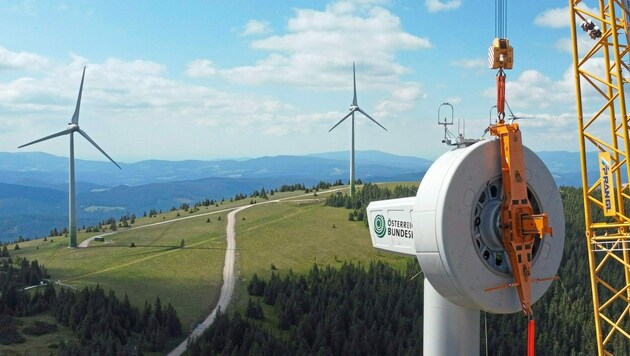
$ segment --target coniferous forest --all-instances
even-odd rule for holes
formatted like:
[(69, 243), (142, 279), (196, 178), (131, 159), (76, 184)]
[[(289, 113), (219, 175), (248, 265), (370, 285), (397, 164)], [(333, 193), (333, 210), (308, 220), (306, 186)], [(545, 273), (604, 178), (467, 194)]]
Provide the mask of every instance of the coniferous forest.
[[(250, 299), (244, 316), (239, 313), (218, 315), (215, 324), (190, 345), (189, 353), (193, 355), (215, 354), (274, 355), (322, 354), (371, 355), (422, 354), (423, 275), (411, 279), (421, 270), (415, 259), (410, 259), (406, 269), (401, 271), (380, 263), (374, 263), (368, 266), (345, 264), (339, 269), (314, 266), (306, 276), (299, 276), (292, 273), (280, 277), (276, 271), (271, 271), (269, 276), (253, 276), (247, 285)], [(581, 189), (570, 187), (561, 187), (566, 223), (565, 249), (559, 272), (560, 280), (554, 281), (547, 293), (533, 306), (536, 320), (536, 353), (542, 355), (597, 355), (582, 204)], [(527, 320), (519, 313), (508, 315), (492, 315), (481, 312), (480, 355), (511, 355), (526, 354)], [(327, 200), (327, 205), (348, 208), (357, 217), (371, 200), (386, 199), (413, 194), (413, 190), (402, 187), (391, 190), (368, 184), (369, 189), (353, 198), (337, 195)], [(630, 348), (625, 339), (616, 337), (613, 341), (615, 355), (630, 355)], [(612, 277), (623, 280), (623, 273)]]
[[(126, 295), (122, 301), (111, 291), (107, 293), (99, 286), (77, 290), (65, 288), (55, 288), (50, 282), (50, 277), (44, 268), (35, 261), (30, 262), (23, 258), (13, 262), (7, 250), (3, 249), (0, 268), (0, 345), (6, 345), (23, 343), (26, 339), (18, 332), (16, 317), (32, 316), (44, 313), (51, 313), (57, 323), (70, 328), (76, 336), (77, 340), (60, 340), (51, 351), (63, 355), (87, 355), (91, 354), (112, 355), (140, 355), (147, 351), (165, 351), (168, 341), (182, 336), (182, 329), (175, 310), (171, 304), (163, 306), (158, 296), (153, 304), (146, 303), (142, 312), (131, 305)], [(57, 324), (38, 321), (31, 325), (23, 328), (23, 332), (32, 335), (40, 335), (56, 331)], [(24, 289), (30, 286), (39, 286), (43, 288), (33, 288), (34, 292)]]

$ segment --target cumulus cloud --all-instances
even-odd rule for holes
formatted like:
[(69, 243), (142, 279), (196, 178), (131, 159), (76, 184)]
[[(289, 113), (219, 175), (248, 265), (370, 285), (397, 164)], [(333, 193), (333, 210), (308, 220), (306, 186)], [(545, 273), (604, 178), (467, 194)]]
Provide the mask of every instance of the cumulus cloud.
[[(535, 17), (534, 22), (535, 25), (543, 27), (558, 28), (563, 28), (570, 27), (570, 15), (569, 17), (570, 10), (568, 6), (565, 7), (548, 9), (543, 12)], [(577, 7), (592, 13), (596, 13), (598, 12), (595, 8), (590, 8), (582, 4)], [(581, 19), (576, 18), (578, 24), (581, 23)]]
[(381, 101), (376, 105), (375, 115), (379, 117), (385, 117), (392, 116), (399, 112), (404, 112), (413, 109), (417, 101), (426, 98), (427, 94), (422, 91), (421, 86), (417, 83), (409, 82), (401, 84), (396, 88), (393, 89), (389, 98)]
[(463, 60), (451, 61), (450, 64), (455, 67), (459, 67), (467, 69), (483, 68), (487, 68), (488, 64), (488, 63), (487, 59), (461, 59)]
[[(506, 83), (506, 97), (512, 108), (531, 109), (545, 109), (555, 104), (566, 103), (571, 97), (572, 91), (557, 91), (563, 82), (555, 82), (541, 72), (536, 70), (526, 70), (520, 74), (517, 79)], [(488, 88), (483, 94), (488, 97), (496, 97), (496, 88)]]
[(452, 104), (458, 104), (462, 102), (462, 98), (460, 97), (450, 97), (446, 99), (446, 102)]
[(450, 0), (446, 1), (438, 0), (425, 0), (425, 6), (429, 12), (433, 13), (443, 11), (448, 11), (456, 9), (461, 6), (461, 0)]
[(556, 28), (569, 27), (570, 23), (569, 15), (569, 7), (548, 9), (543, 12), (535, 17), (534, 22), (537, 26)]
[(0, 70), (7, 69), (39, 70), (45, 68), (49, 62), (46, 58), (38, 55), (26, 52), (17, 52), (11, 51), (1, 46), (0, 47)]
[[(0, 134), (0, 142), (7, 149), (63, 129), (74, 108), (83, 67), (87, 65), (81, 110), (81, 125), (113, 157), (130, 154), (147, 157), (156, 146), (177, 148), (176, 152), (188, 152), (193, 158), (202, 155), (201, 147), (209, 149), (219, 140), (223, 146), (233, 144), (233, 137), (248, 137), (262, 141), (274, 137), (308, 133), (339, 118), (340, 112), (319, 112), (295, 107), (276, 98), (263, 95), (231, 92), (169, 78), (165, 65), (150, 61), (110, 58), (102, 62), (94, 62), (73, 54), (69, 62), (55, 65), (35, 76), (0, 82), (0, 115), (5, 126)], [(68, 147), (54, 142), (31, 148), (63, 155)], [(99, 160), (99, 153), (87, 147), (82, 151)], [(186, 142), (196, 142), (192, 146)]]
[(533, 111), (526, 111), (522, 112), (516, 112), (515, 116), (522, 119), (518, 121), (524, 131), (523, 142), (526, 145), (535, 145), (537, 151), (557, 151), (559, 147), (576, 150), (578, 149), (577, 130), (577, 126), (576, 115), (574, 111), (556, 113)]
[[(351, 64), (356, 61), (357, 85), (363, 90), (385, 90), (393, 95), (378, 104), (382, 113), (393, 116), (397, 112), (410, 110), (421, 95), (419, 83), (405, 83), (400, 78), (411, 71), (396, 61), (396, 54), (400, 51), (417, 51), (431, 48), (430, 39), (404, 31), (400, 18), (381, 5), (388, 1), (378, 0), (342, 0), (329, 3), (324, 9), (295, 9), (294, 15), (285, 23), (286, 32), (252, 40), (249, 45), (254, 50), (268, 52), (267, 56), (251, 64), (232, 68), (216, 68), (210, 60), (199, 59), (188, 64), (187, 75), (195, 77), (219, 76), (227, 80), (250, 85), (277, 85), (298, 87), (302, 89), (322, 88), (336, 90), (341, 89), (346, 90), (352, 87)], [(278, 135), (284, 131), (275, 129), (268, 131)], [(250, 26), (262, 28), (259, 21)]]
[[(596, 43), (585, 33), (578, 32), (578, 38), (577, 36), (578, 44), (578, 50), (580, 55), (582, 56), (592, 48)], [(557, 40), (554, 44), (554, 48), (562, 52), (572, 53), (572, 41), (570, 37), (565, 37)]]
[(187, 75), (194, 78), (197, 77), (209, 77), (213, 76), (217, 74), (217, 70), (212, 61), (205, 59), (200, 59), (192, 62), (188, 64), (186, 71)]
[[(82, 110), (86, 125), (106, 122), (99, 130), (125, 151), (140, 156), (146, 155), (151, 146), (142, 141), (149, 140), (166, 144), (184, 134), (187, 142), (195, 142), (189, 149), (198, 158), (200, 146), (211, 147), (211, 139), (228, 146), (233, 143), (228, 137), (262, 138), (311, 133), (316, 128), (333, 124), (347, 112), (338, 111), (322, 112), (321, 108), (299, 108), (277, 99), (272, 91), (256, 94), (219, 90), (207, 84), (191, 83), (170, 78), (164, 64), (143, 60), (131, 61), (113, 58), (97, 62), (72, 54), (69, 63), (48, 64), (47, 70), (33, 77), (0, 82), (0, 113), (4, 122), (35, 127), (32, 137), (42, 136), (64, 124), (64, 117), (71, 115), (83, 66), (87, 65)], [(376, 100), (378, 108), (363, 108), (377, 119), (410, 110), (426, 95), (419, 83), (402, 80), (411, 70), (397, 61), (396, 56), (399, 51), (420, 51), (431, 47), (430, 39), (403, 30), (400, 18), (386, 8), (387, 0), (343, 0), (332, 2), (322, 9), (297, 9), (282, 27), (287, 30), (282, 34), (265, 32), (272, 25), (258, 20), (250, 21), (238, 34), (251, 36), (250, 48), (263, 54), (257, 62), (233, 68), (219, 68), (211, 59), (199, 58), (189, 62), (184, 72), (191, 78), (219, 78), (245, 85), (281, 85), (285, 88), (340, 90), (352, 90), (352, 62), (356, 62), (357, 85), (361, 96), (366, 92), (373, 96), (378, 91), (387, 93), (385, 99)], [(0, 141), (8, 137), (0, 133)], [(187, 149), (178, 145), (179, 152)], [(109, 153), (115, 156), (116, 152), (110, 149)]]
[(240, 35), (244, 36), (263, 35), (272, 32), (269, 22), (256, 20), (255, 19), (248, 21)]
[[(550, 110), (554, 108), (563, 108), (574, 107), (575, 101), (575, 82), (572, 64), (564, 72), (560, 79), (554, 80), (537, 70), (527, 70), (522, 72), (516, 80), (508, 80), (506, 84), (506, 98), (514, 110), (527, 110), (531, 111), (542, 110)], [(597, 89), (585, 79), (581, 78), (582, 92), (581, 96), (585, 111), (597, 110), (596, 105), (603, 105), (602, 98)], [(586, 63), (582, 66), (583, 70), (596, 76), (603, 77), (605, 70), (603, 60), (594, 60)], [(483, 92), (485, 97), (496, 98), (496, 88), (490, 87)], [(596, 80), (592, 80), (593, 84), (597, 85), (600, 91), (605, 91), (604, 85)]]
[(293, 17), (288, 20), (285, 34), (273, 35), (252, 41), (250, 45), (252, 49), (269, 52), (266, 57), (250, 65), (220, 70), (220, 74), (229, 80), (248, 84), (279, 84), (306, 87), (330, 87), (347, 88), (350, 84), (346, 74), (351, 63), (355, 61), (363, 79), (372, 86), (381, 88), (398, 82), (398, 77), (409, 70), (395, 61), (396, 52), (406, 50), (419, 50), (432, 47), (429, 39), (406, 32), (402, 27), (400, 19), (385, 8), (378, 5), (383, 1), (358, 0), (360, 1), (338, 1), (328, 4), (324, 10), (308, 9), (296, 9)]
[(421, 89), (419, 84), (415, 83), (406, 83), (399, 87), (394, 89), (392, 93), (392, 97), (402, 101), (413, 101), (418, 99), (422, 94)]

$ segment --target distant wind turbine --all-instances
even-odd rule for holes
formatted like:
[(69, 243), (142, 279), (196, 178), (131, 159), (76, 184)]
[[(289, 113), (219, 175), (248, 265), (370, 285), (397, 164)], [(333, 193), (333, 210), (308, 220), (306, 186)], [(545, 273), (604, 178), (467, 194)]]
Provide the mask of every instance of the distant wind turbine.
[(87, 133), (79, 128), (79, 115), (85, 72), (85, 67), (83, 68), (83, 74), (75, 110), (70, 123), (68, 125), (67, 129), (23, 145), (17, 148), (21, 148), (56, 137), (69, 134), (70, 138), (69, 178), (69, 247), (73, 248), (77, 246), (76, 206), (75, 197), (75, 180), (74, 157), (74, 133), (78, 132), (103, 154), (113, 163), (119, 168), (121, 168), (113, 159), (90, 138)]
[(351, 126), (352, 124), (351, 135), (351, 146), (350, 169), (350, 195), (354, 197), (355, 191), (355, 138), (354, 131), (355, 117), (354, 113), (357, 111), (361, 113), (386, 131), (388, 130), (359, 107), (357, 101), (356, 81), (355, 68), (355, 64), (353, 61), (353, 76), (354, 94), (353, 101), (349, 109), (350, 113), (343, 117), (337, 124), (332, 127), (329, 131), (330, 132), (334, 129), (350, 116), (352, 119)]

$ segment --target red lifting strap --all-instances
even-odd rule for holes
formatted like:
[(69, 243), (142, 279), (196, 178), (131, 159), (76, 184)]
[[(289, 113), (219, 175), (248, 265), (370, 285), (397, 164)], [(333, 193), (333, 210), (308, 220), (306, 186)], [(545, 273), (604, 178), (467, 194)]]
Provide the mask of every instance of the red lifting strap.
[(496, 77), (497, 89), (497, 113), (501, 121), (505, 116), (505, 84), (506, 76), (502, 69), (500, 69)]
[(528, 321), (528, 332), (527, 351), (527, 355), (530, 356), (534, 356), (535, 351), (534, 349), (535, 327), (534, 320), (533, 318)]

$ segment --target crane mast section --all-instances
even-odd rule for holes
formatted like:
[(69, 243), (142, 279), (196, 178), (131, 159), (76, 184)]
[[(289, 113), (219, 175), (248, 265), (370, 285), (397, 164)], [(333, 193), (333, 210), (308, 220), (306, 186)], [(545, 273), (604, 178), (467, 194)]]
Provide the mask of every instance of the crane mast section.
[[(627, 184), (630, 180), (629, 156), (630, 152), (629, 123), (624, 85), (629, 82), (630, 67), (627, 62), (630, 39), (628, 35), (630, 0), (605, 0), (593, 1), (569, 0), (572, 37), (573, 66), (581, 166), (586, 240), (587, 244), (598, 355), (613, 355), (615, 342), (630, 342), (630, 332), (627, 328), (630, 308), (630, 216), (626, 210), (630, 203), (630, 191)], [(598, 167), (598, 172), (588, 172), (588, 167)], [(598, 155), (586, 155), (595, 150)]]

